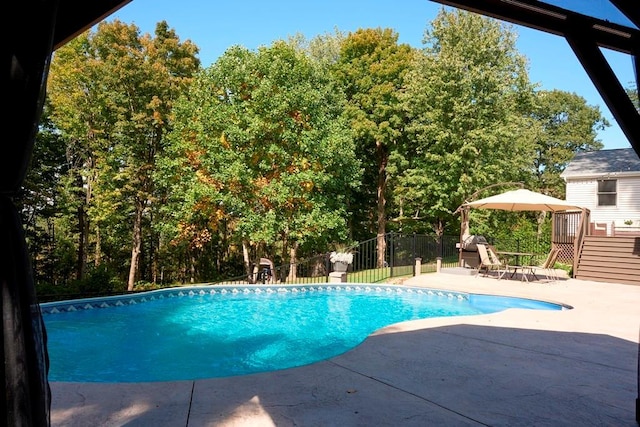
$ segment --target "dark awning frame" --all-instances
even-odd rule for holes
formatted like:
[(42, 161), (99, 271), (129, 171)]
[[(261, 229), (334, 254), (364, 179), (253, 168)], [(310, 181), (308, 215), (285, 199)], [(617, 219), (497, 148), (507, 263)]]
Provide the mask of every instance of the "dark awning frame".
[[(435, 2), (469, 11), (564, 37), (567, 41), (590, 78), (625, 135), (636, 152), (640, 157), (640, 115), (617, 77), (599, 48), (606, 48), (630, 55), (634, 68), (637, 87), (640, 80), (640, 30), (608, 21), (599, 17), (589, 16), (535, 0), (430, 0)], [(610, 0), (612, 7), (615, 7), (631, 21), (635, 26), (640, 28), (640, 9), (636, 0)]]

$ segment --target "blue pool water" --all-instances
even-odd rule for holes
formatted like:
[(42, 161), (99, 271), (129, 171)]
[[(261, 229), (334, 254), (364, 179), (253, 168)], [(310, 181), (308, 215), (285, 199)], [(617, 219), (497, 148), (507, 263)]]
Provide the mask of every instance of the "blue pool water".
[(561, 310), (564, 306), (533, 300), (438, 291), (398, 286), (341, 285), (336, 286), (250, 287), (233, 288), (205, 287), (172, 289), (116, 298), (79, 300), (41, 305), (47, 332), (50, 363), (49, 381), (96, 382), (140, 382), (186, 380), (231, 376), (270, 371), (305, 365), (336, 356), (355, 347), (377, 329), (398, 322), (424, 318), (483, 314), (514, 308)]

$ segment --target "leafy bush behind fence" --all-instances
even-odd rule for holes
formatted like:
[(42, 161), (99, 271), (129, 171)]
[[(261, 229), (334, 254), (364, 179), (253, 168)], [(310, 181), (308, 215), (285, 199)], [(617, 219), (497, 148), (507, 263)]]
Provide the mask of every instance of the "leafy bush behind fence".
[[(354, 283), (381, 283), (391, 281), (395, 278), (411, 276), (415, 275), (416, 259), (420, 259), (420, 273), (436, 272), (438, 257), (443, 268), (459, 266), (459, 251), (456, 245), (459, 241), (459, 236), (443, 236), (439, 239), (437, 235), (415, 234), (402, 234), (390, 232), (386, 234), (384, 240), (385, 247), (383, 263), (378, 266), (378, 238), (373, 238), (363, 242), (352, 248), (354, 262), (348, 267), (347, 282)], [(328, 283), (332, 267), (328, 252), (309, 257), (298, 259), (293, 268), (290, 264), (276, 265), (270, 275), (262, 274), (259, 268), (252, 276), (244, 275), (209, 283), (211, 285), (273, 284), (301, 284)], [(543, 257), (551, 248), (550, 240), (495, 239), (487, 236), (488, 242), (500, 250), (507, 251), (536, 253)], [(81, 295), (72, 294), (58, 295), (43, 295), (40, 301), (67, 299), (73, 299), (107, 295), (94, 292), (85, 292)]]

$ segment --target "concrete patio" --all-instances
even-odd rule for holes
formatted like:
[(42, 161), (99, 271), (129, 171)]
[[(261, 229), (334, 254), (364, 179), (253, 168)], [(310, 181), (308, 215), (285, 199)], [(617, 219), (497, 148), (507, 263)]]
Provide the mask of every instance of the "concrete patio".
[(166, 383), (108, 384), (51, 382), (52, 394), (51, 425), (56, 426), (435, 426), (636, 426), (635, 401), (638, 396), (638, 357), (640, 333), (640, 286), (570, 280), (551, 283), (518, 281), (438, 273), (419, 276), (405, 281), (405, 285), (489, 294), (496, 294), (537, 299), (570, 305), (574, 309), (561, 311), (537, 311), (514, 309), (488, 315), (421, 320), (392, 325), (377, 332), (356, 348), (338, 357), (311, 365), (269, 373), (227, 378)]

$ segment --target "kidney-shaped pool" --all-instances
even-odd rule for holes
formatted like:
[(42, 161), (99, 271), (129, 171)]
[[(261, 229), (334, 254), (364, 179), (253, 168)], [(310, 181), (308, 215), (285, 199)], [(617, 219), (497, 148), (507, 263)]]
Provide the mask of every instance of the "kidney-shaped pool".
[(308, 286), (299, 285), (222, 287), (210, 286), (165, 289), (134, 295), (40, 304), (47, 332), (50, 363), (49, 380), (77, 382), (141, 382), (187, 380), (242, 375), (301, 366), (330, 358), (354, 348), (376, 330), (393, 323), (424, 318), (486, 314), (512, 308), (543, 310), (562, 310), (570, 307), (547, 302), (517, 298), (463, 293), (393, 285), (344, 284)]

